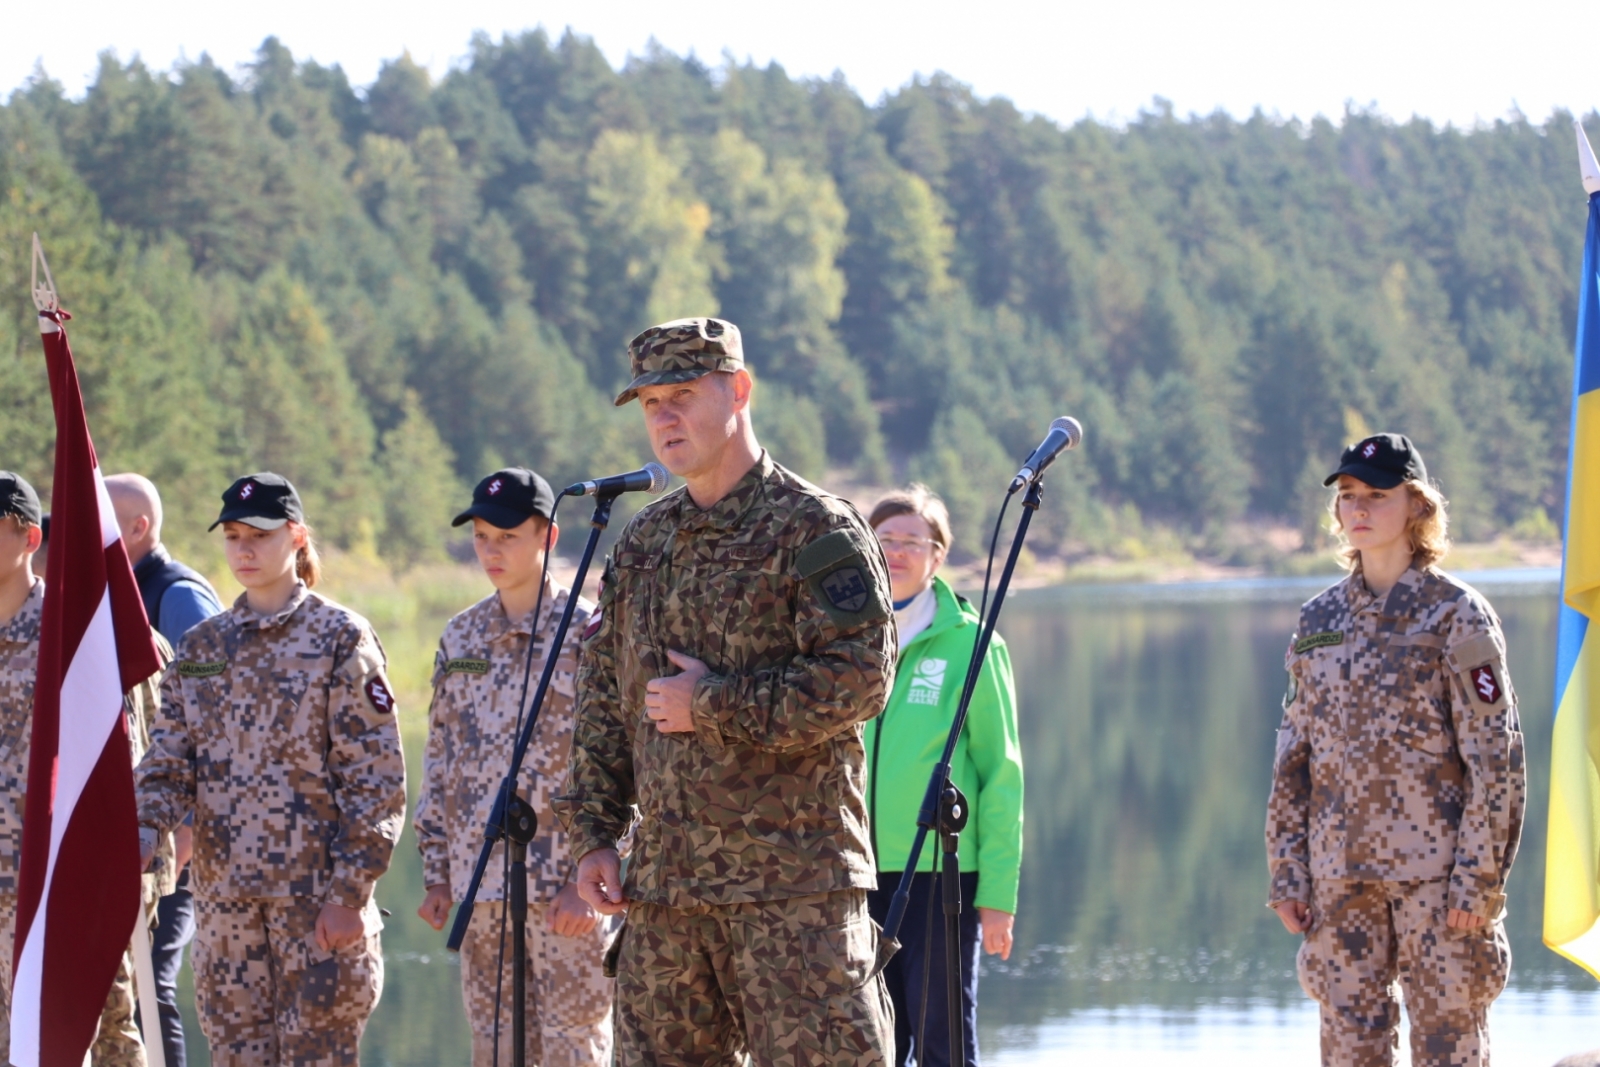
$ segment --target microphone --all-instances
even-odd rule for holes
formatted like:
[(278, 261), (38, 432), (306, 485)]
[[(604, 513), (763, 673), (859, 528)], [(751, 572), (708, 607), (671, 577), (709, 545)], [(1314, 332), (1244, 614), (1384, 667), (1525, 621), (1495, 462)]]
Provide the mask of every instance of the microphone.
[(1013, 480), (1008, 491), (1008, 496), (1036, 480), (1061, 452), (1074, 448), (1080, 443), (1083, 431), (1080, 423), (1075, 418), (1063, 416), (1056, 419), (1051, 423), (1049, 432), (1040, 444), (1027, 459)]
[(592, 495), (604, 498), (628, 492), (641, 491), (656, 495), (664, 491), (669, 481), (669, 472), (657, 462), (649, 462), (641, 469), (623, 474), (573, 484), (562, 490), (563, 495), (577, 496)]

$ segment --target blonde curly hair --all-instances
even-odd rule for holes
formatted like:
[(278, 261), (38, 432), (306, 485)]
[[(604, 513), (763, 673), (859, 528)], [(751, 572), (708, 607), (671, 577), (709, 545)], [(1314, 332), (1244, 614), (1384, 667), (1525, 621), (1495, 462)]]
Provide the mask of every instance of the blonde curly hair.
[[(1407, 479), (1402, 483), (1414, 505), (1414, 513), (1408, 523), (1406, 532), (1413, 550), (1413, 565), (1420, 570), (1432, 570), (1447, 555), (1452, 545), (1449, 535), (1448, 502), (1436, 485), (1414, 479)], [(1327, 508), (1330, 518), (1330, 532), (1336, 539), (1335, 555), (1341, 565), (1350, 573), (1359, 573), (1361, 569), (1360, 552), (1350, 545), (1342, 527), (1338, 509), (1340, 487), (1336, 482), (1328, 499)]]

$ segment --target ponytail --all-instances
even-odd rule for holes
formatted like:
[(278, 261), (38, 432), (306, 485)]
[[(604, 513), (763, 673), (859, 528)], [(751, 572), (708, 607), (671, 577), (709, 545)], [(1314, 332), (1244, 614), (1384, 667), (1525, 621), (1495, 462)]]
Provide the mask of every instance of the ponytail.
[(300, 527), (305, 531), (305, 543), (296, 551), (295, 564), (296, 577), (309, 588), (314, 588), (322, 578), (322, 563), (315, 544), (314, 533), (310, 526), (301, 522)]

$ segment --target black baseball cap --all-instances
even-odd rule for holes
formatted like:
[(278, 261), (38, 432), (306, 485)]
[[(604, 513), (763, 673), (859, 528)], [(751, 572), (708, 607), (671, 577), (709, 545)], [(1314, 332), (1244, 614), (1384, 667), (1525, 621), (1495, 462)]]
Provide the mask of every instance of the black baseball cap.
[(1349, 475), (1375, 488), (1392, 489), (1408, 479), (1427, 483), (1427, 472), (1420, 453), (1407, 437), (1401, 434), (1385, 433), (1368, 437), (1349, 446), (1342, 454), (1339, 467), (1325, 479), (1324, 486), (1332, 486), (1341, 475)]
[(501, 529), (514, 529), (535, 516), (550, 519), (554, 511), (555, 497), (549, 482), (528, 468), (512, 467), (497, 471), (483, 478), (475, 487), (471, 506), (453, 518), (452, 526), (459, 526), (476, 517), (484, 520)]
[(26, 480), (16, 473), (8, 471), (0, 471), (0, 515), (15, 515), (32, 525), (40, 525), (43, 514), (39, 499), (35, 490)]
[(261, 530), (275, 530), (289, 522), (304, 523), (301, 501), (293, 485), (283, 476), (268, 471), (238, 478), (222, 495), (223, 507), (218, 518), (207, 530), (227, 522), (242, 522)]

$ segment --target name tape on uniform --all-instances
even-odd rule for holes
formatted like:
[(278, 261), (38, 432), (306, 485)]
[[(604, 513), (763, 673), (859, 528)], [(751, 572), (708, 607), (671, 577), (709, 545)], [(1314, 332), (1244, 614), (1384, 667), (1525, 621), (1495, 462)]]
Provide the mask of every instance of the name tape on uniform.
[(1316, 648), (1343, 645), (1345, 635), (1343, 631), (1327, 631), (1309, 635), (1296, 641), (1294, 645), (1294, 653), (1299, 654)]
[(227, 661), (213, 662), (204, 662), (182, 661), (178, 665), (178, 673), (180, 677), (195, 678), (204, 678), (218, 676), (225, 672), (228, 665)]
[(479, 675), (485, 675), (489, 672), (491, 664), (488, 659), (468, 658), (454, 658), (448, 660), (445, 665), (445, 674), (460, 673)]

